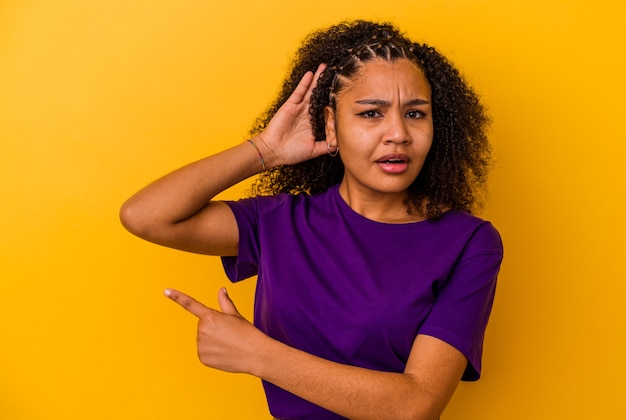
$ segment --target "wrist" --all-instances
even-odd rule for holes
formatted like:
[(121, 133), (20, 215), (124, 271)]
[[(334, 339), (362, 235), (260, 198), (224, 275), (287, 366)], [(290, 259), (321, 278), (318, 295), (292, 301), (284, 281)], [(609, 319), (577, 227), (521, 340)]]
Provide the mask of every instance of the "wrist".
[(280, 356), (284, 351), (287, 346), (263, 333), (263, 335), (257, 342), (254, 348), (254, 353), (249, 359), (251, 363), (248, 367), (247, 372), (252, 375), (263, 380), (274, 379), (276, 370), (282, 364), (276, 360), (280, 360)]
[(253, 139), (248, 139), (247, 142), (248, 142), (253, 146), (256, 151), (258, 155), (261, 166), (263, 171), (267, 171), (267, 168), (264, 157), (261, 151)]
[(276, 154), (273, 149), (269, 147), (264, 138), (261, 134), (257, 134), (251, 139), (254, 143), (258, 150), (260, 159), (262, 158), (265, 169), (263, 170), (268, 170), (280, 165), (281, 164)]

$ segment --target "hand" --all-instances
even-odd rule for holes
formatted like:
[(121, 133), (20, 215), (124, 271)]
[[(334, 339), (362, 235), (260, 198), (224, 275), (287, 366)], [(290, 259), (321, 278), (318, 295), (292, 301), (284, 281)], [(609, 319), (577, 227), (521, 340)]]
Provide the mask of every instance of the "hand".
[(244, 373), (251, 373), (255, 357), (255, 349), (259, 349), (260, 342), (268, 337), (255, 327), (241, 315), (228, 295), (226, 289), (222, 288), (218, 294), (218, 301), (221, 312), (210, 308), (189, 296), (179, 291), (171, 289), (165, 289), (165, 295), (198, 318), (197, 343), (198, 357), (204, 365), (229, 372)]
[(266, 129), (254, 140), (262, 150), (269, 168), (284, 164), (296, 164), (322, 155), (328, 150), (324, 141), (315, 141), (310, 120), (309, 108), (311, 94), (322, 72), (327, 66), (321, 63), (315, 73), (309, 72), (305, 74), (292, 94), (276, 113), (269, 123)]

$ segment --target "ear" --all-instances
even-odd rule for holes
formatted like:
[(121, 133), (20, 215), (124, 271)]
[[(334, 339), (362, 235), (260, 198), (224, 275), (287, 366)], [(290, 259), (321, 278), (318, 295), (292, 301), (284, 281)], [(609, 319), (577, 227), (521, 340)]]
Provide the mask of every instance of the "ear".
[(330, 106), (326, 106), (324, 109), (325, 133), (326, 137), (326, 142), (332, 146), (337, 146), (336, 130), (336, 126), (335, 111)]

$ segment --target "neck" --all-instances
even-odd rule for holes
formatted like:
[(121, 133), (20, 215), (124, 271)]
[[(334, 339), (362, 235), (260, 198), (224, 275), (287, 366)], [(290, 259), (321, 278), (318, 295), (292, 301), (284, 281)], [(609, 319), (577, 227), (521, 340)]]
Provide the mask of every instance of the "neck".
[(351, 188), (346, 182), (342, 182), (339, 188), (339, 194), (352, 210), (366, 218), (377, 222), (395, 224), (409, 223), (424, 220), (424, 217), (407, 213), (407, 207), (404, 202), (408, 196), (406, 191), (395, 193), (386, 193), (367, 191), (362, 190), (358, 188)]

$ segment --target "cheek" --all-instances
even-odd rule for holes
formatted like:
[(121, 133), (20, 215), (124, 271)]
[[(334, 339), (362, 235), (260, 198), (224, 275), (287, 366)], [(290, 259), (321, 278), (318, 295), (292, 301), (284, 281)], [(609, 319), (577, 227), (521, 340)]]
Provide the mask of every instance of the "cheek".
[(344, 161), (344, 162), (348, 161), (354, 164), (360, 164), (365, 159), (369, 158), (375, 148), (371, 141), (368, 141), (366, 133), (361, 133), (357, 131), (353, 131), (349, 133), (346, 133), (342, 136), (338, 134), (337, 143), (340, 148), (340, 152)]
[(415, 135), (415, 139), (419, 144), (420, 149), (428, 151), (431, 147), (433, 142), (434, 136), (434, 127), (430, 124), (419, 128)]

